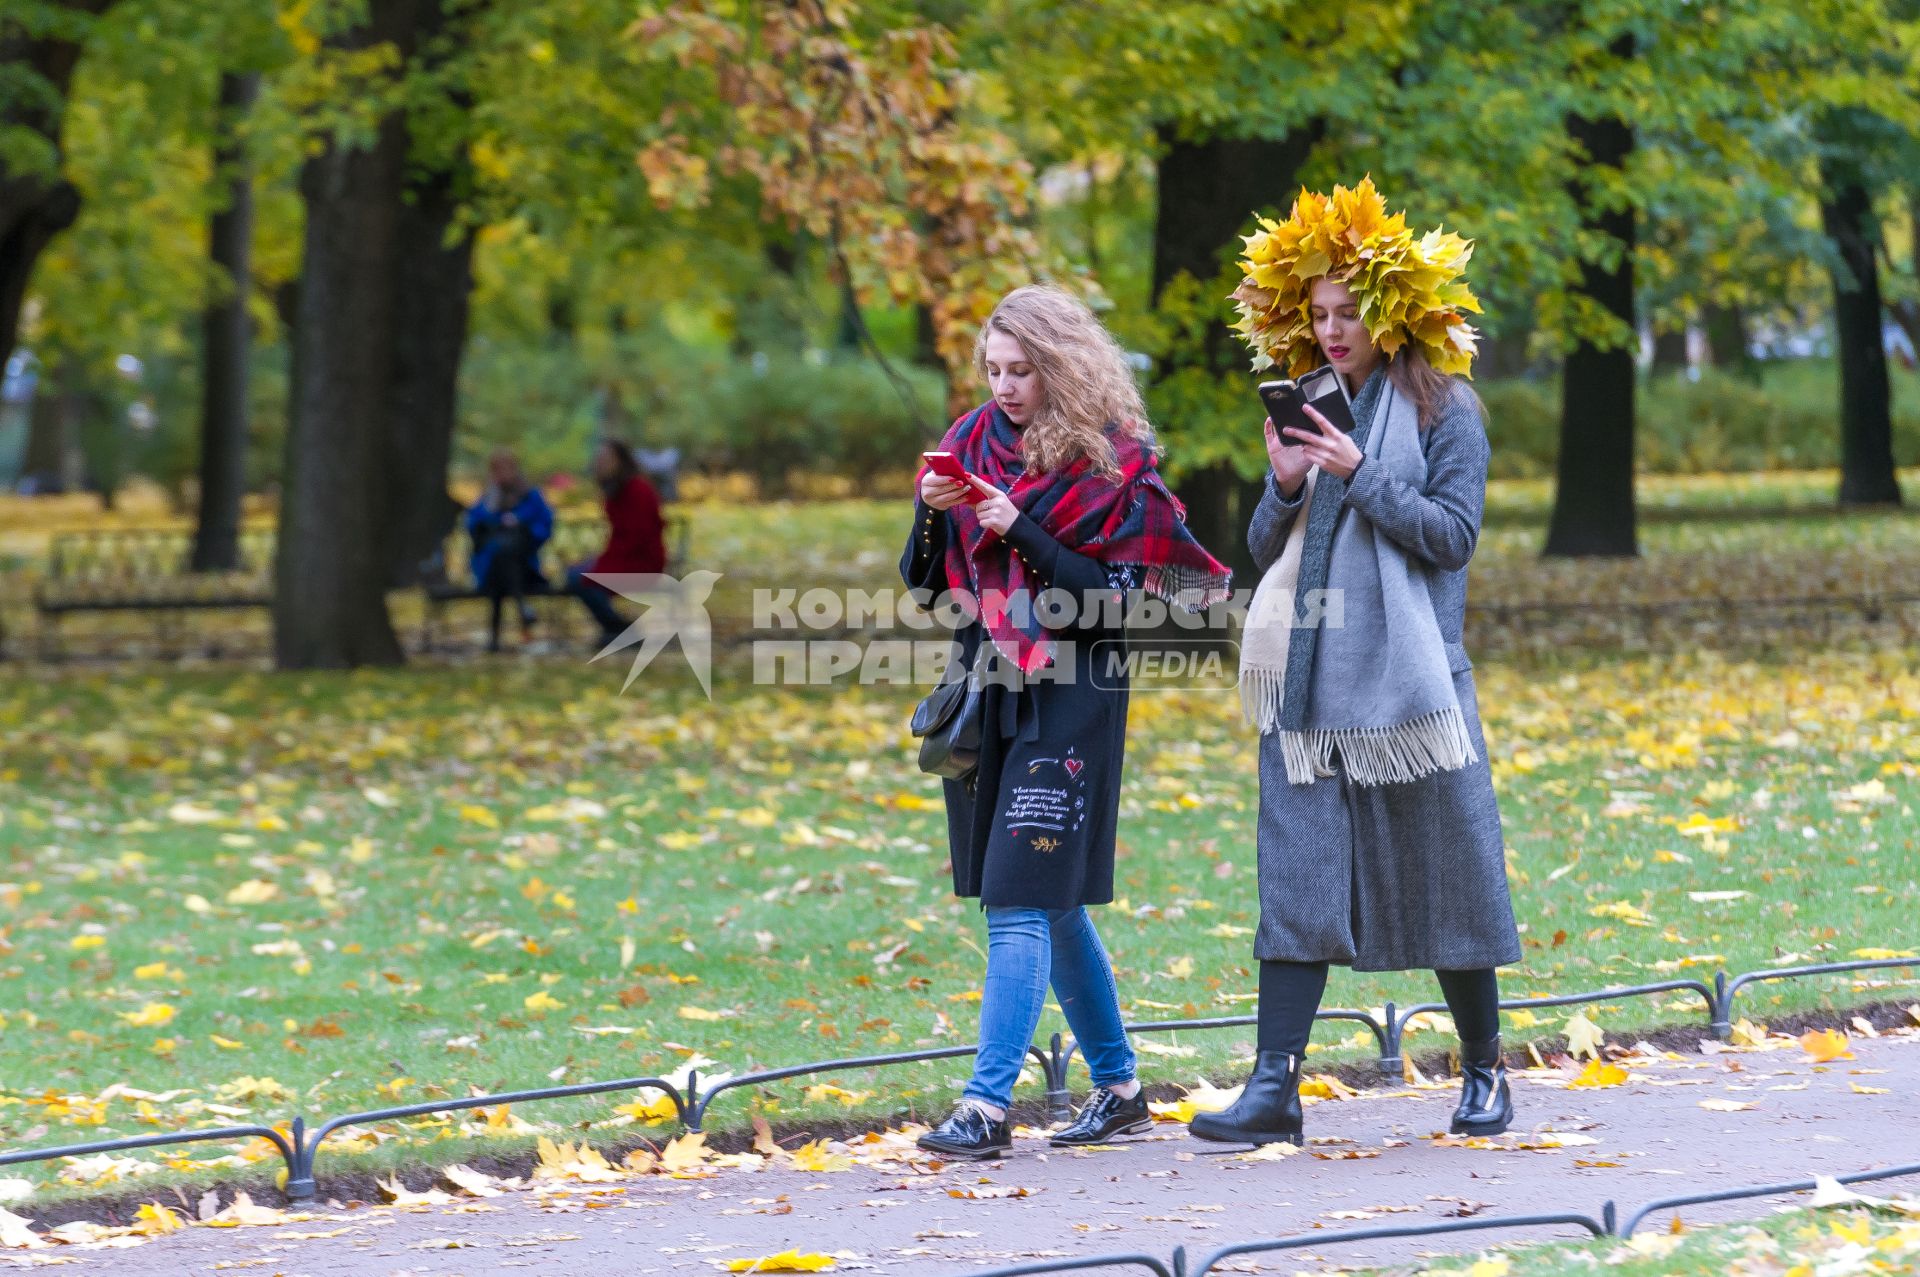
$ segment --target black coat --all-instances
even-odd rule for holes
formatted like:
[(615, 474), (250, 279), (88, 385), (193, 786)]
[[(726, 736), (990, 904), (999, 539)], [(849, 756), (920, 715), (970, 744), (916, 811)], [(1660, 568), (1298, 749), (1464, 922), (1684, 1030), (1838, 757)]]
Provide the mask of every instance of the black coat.
[[(1088, 609), (1072, 627), (1054, 632), (1058, 646), (1050, 667), (1022, 681), (1006, 661), (995, 664), (1014, 685), (991, 679), (984, 690), (985, 725), (977, 771), (970, 784), (943, 781), (955, 893), (994, 906), (1064, 909), (1112, 901), (1116, 831), (1128, 704), (1124, 627), (1109, 609)], [(1004, 537), (1045, 589), (1063, 589), (1077, 599), (1138, 587), (1138, 569), (1108, 567), (1065, 546), (1023, 513)], [(914, 525), (900, 563), (905, 583), (938, 595), (949, 589), (944, 558), (954, 529), (949, 517), (916, 501)], [(977, 620), (955, 634), (966, 667), (997, 655)]]

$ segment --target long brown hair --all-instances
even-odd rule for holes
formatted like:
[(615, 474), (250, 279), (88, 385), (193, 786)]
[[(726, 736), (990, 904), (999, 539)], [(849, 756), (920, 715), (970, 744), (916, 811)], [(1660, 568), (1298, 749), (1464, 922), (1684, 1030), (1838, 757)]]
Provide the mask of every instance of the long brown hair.
[(1124, 350), (1082, 300), (1053, 285), (1031, 285), (1015, 289), (1000, 302), (981, 330), (975, 345), (975, 366), (984, 379), (986, 338), (995, 329), (1015, 338), (1040, 377), (1041, 400), (1030, 424), (1023, 430), (1021, 447), (1026, 465), (1037, 471), (1061, 470), (1085, 456), (1104, 477), (1118, 480), (1120, 473), (1114, 448), (1105, 433), (1109, 424), (1157, 453), (1153, 431)]
[(1387, 376), (1399, 392), (1407, 397), (1415, 406), (1419, 428), (1424, 430), (1431, 425), (1436, 414), (1448, 404), (1452, 397), (1463, 392), (1478, 397), (1469, 384), (1434, 369), (1417, 345), (1409, 342), (1392, 356), (1382, 356)]

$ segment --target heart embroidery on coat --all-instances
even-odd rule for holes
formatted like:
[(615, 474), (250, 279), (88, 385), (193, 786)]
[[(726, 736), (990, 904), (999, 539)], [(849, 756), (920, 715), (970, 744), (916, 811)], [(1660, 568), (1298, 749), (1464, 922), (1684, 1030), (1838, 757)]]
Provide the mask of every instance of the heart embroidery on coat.
[(1070, 778), (1077, 778), (1084, 766), (1083, 760), (1069, 758), (1062, 761)]

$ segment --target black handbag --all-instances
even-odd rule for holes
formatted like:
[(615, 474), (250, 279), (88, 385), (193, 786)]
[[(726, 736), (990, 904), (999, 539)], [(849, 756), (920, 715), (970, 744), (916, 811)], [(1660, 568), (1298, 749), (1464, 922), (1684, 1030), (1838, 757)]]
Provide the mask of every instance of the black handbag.
[(963, 669), (961, 676), (938, 685), (915, 709), (910, 726), (911, 734), (921, 739), (918, 766), (924, 772), (957, 781), (969, 782), (977, 769), (984, 716), (984, 695), (978, 681)]

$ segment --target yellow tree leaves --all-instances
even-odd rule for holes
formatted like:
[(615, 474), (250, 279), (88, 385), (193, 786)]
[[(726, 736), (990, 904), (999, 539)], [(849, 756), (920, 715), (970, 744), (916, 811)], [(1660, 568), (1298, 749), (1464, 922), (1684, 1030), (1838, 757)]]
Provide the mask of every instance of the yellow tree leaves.
[(968, 383), (974, 332), (1000, 294), (1039, 275), (1046, 255), (1025, 223), (1033, 180), (1030, 166), (1010, 139), (964, 108), (969, 85), (950, 34), (933, 24), (865, 32), (856, 5), (815, 0), (732, 9), (701, 0), (670, 0), (635, 24), (629, 33), (650, 58), (673, 58), (684, 71), (705, 76), (731, 118), (727, 142), (706, 154), (697, 126), (670, 121), (635, 157), (653, 198), (661, 207), (700, 207), (715, 173), (752, 179), (769, 215), (830, 245), (837, 269), (861, 297), (877, 292), (900, 304), (922, 304), (932, 318), (937, 350), (958, 383)]

